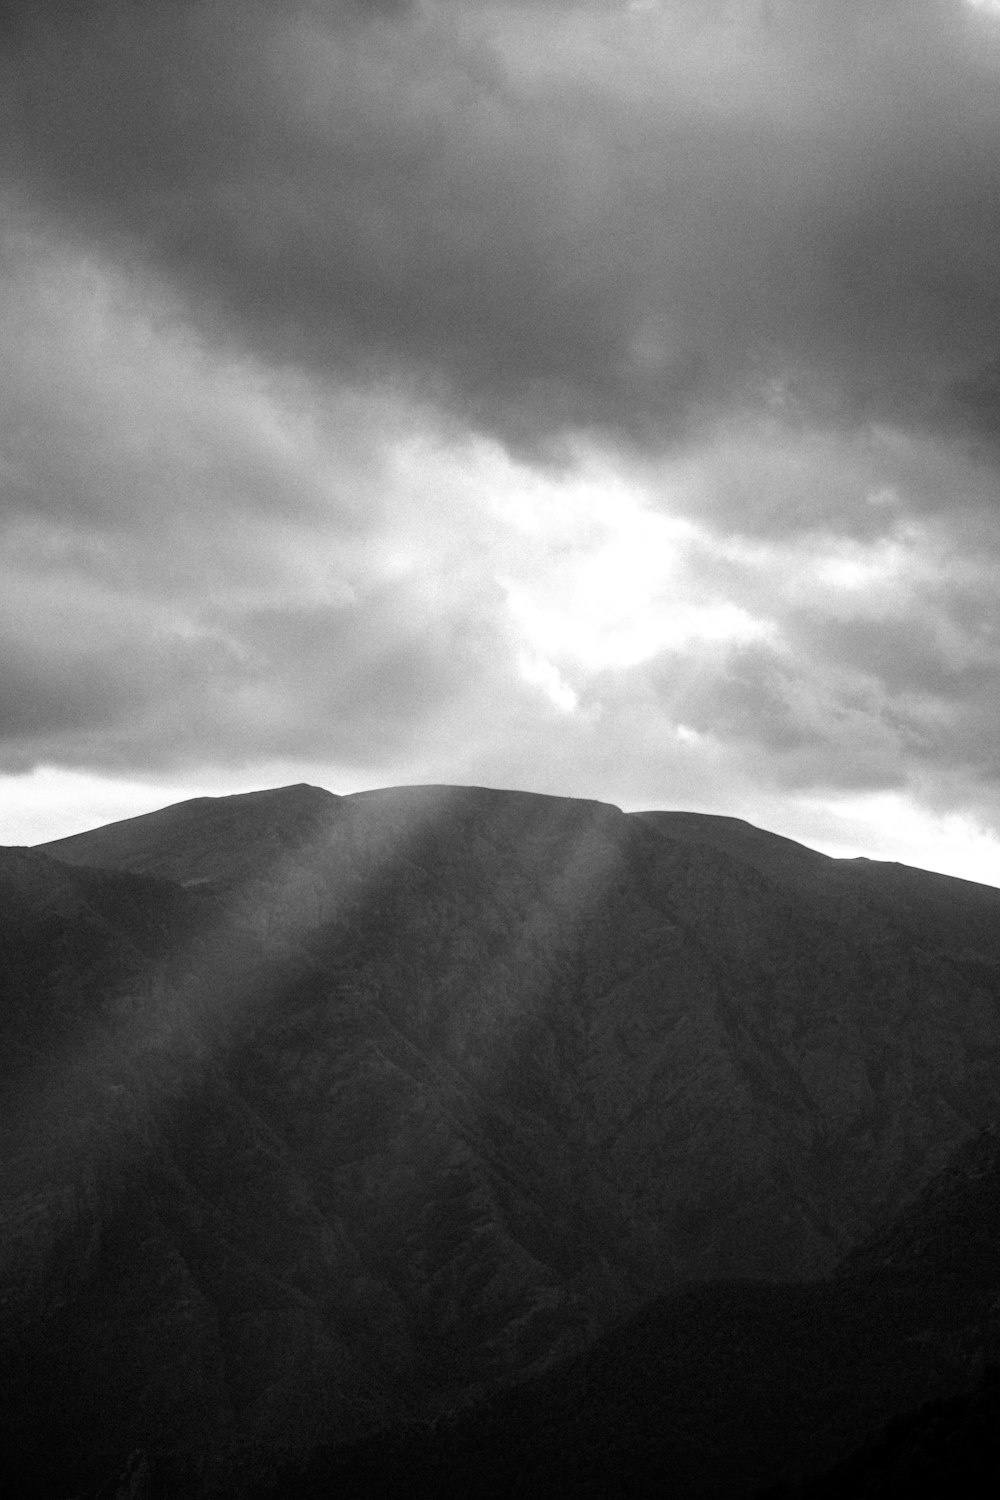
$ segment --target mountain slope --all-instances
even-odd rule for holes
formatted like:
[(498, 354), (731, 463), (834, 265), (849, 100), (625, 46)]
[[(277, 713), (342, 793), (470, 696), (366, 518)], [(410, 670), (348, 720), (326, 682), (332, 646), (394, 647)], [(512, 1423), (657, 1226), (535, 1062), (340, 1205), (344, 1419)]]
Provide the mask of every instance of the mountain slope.
[(319, 788), (301, 785), (281, 789), (227, 797), (194, 799), (41, 846), (45, 852), (66, 863), (168, 878), (186, 887), (208, 886), (217, 895), (266, 877), (285, 863), (294, 865), (308, 859), (309, 850), (333, 823), (340, 799)]
[[(286, 1472), (279, 1492), (289, 1500), (338, 1493), (388, 1493), (401, 1486), (442, 1495), (668, 1493), (694, 1500), (740, 1500), (767, 1486), (774, 1496), (993, 1494), (1000, 1458), (998, 1358), (1000, 1351), (1000, 1135), (989, 1130), (968, 1142), (890, 1228), (854, 1253), (835, 1278), (800, 1284), (712, 1283), (647, 1306), (580, 1356), (433, 1429), (409, 1425), (369, 1443), (318, 1453), (303, 1470)], [(802, 1477), (830, 1465), (824, 1478)]]
[[(359, 1434), (403, 1413), (435, 1413), (582, 1348), (653, 1298), (693, 1280), (814, 1276), (897, 1212), (956, 1145), (998, 1114), (1000, 1090), (1000, 893), (911, 871), (890, 875), (812, 853), (745, 825), (682, 814), (628, 815), (602, 804), (473, 788), (402, 788), (341, 798), (298, 787), (192, 803), (0, 859), (3, 937), (5, 1055), (14, 1060), (7, 1102), (17, 1145), (4, 1152), (1, 1226), (18, 1253), (0, 1264), (0, 1304), (22, 1374), (9, 1400), (62, 1422), (65, 1463), (107, 1474), (141, 1448), (190, 1466), (223, 1449), (225, 1460)], [(112, 1368), (121, 1387), (114, 1420), (93, 1410), (71, 1434), (72, 1392), (99, 1385)]]

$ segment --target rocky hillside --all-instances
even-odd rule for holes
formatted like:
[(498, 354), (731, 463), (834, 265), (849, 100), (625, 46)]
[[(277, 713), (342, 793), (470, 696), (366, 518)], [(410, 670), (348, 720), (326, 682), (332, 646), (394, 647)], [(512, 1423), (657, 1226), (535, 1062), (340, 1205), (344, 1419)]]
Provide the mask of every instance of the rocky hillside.
[(442, 1497), (661, 1494), (692, 1500), (853, 1500), (857, 1496), (993, 1498), (1000, 1475), (1000, 1225), (1000, 1135), (990, 1129), (965, 1144), (891, 1227), (854, 1252), (834, 1278), (795, 1284), (740, 1282), (702, 1284), (648, 1305), (581, 1355), (432, 1427), (410, 1423), (368, 1442), (318, 1451), (307, 1465), (285, 1470), (273, 1492), (275, 1500), (319, 1500), (331, 1494), (433, 1493)]
[(602, 804), (467, 788), (404, 788), (340, 798), (306, 786), (198, 801), (0, 859), (5, 1141), (0, 1169), (0, 1306), (8, 1357), (7, 1412), (42, 1486), (98, 1484), (141, 1452), (174, 1488), (210, 1486), (209, 1474), (358, 1435), (404, 1415), (426, 1418), (585, 1347), (652, 1299), (694, 1280), (814, 1277), (895, 1216), (956, 1146), (1000, 1113), (1000, 891), (896, 867), (832, 860), (733, 820), (664, 813), (628, 815)]

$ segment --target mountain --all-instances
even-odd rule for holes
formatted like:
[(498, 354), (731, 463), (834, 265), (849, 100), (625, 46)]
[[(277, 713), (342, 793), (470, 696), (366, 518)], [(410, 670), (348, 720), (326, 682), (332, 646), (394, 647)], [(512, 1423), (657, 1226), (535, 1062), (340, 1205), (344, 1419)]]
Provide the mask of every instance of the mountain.
[(845, 1254), (891, 1224), (955, 1149), (998, 1116), (1000, 1096), (1000, 891), (900, 867), (831, 859), (735, 820), (680, 813), (625, 814), (607, 804), (474, 788), (399, 788), (344, 797), (305, 786), (188, 803), (33, 849), (0, 852), (0, 1043), (9, 1062), (0, 1096), (0, 1314), (7, 1369), (3, 1410), (19, 1461), (38, 1475), (37, 1494), (94, 1490), (140, 1455), (163, 1494), (205, 1493), (330, 1442), (356, 1440), (402, 1418), (425, 1421), (576, 1355), (682, 1287), (734, 1279), (776, 1283), (827, 1275)]
[(308, 861), (315, 845), (331, 831), (342, 799), (319, 788), (299, 784), (278, 790), (215, 798), (199, 798), (43, 845), (44, 851), (65, 862), (97, 868), (126, 870), (138, 874), (162, 876), (185, 886), (209, 886), (215, 891), (229, 891), (244, 884), (276, 879), (288, 857), (293, 867)]
[(342, 1494), (430, 1492), (443, 1496), (670, 1494), (690, 1499), (847, 1500), (856, 1496), (993, 1496), (1000, 1468), (1000, 1134), (991, 1128), (966, 1143), (892, 1226), (850, 1255), (834, 1277), (797, 1284), (735, 1282), (703, 1284), (650, 1304), (578, 1356), (433, 1428), (412, 1423), (363, 1444), (319, 1451), (304, 1468), (283, 1473), (279, 1493), (287, 1500)]

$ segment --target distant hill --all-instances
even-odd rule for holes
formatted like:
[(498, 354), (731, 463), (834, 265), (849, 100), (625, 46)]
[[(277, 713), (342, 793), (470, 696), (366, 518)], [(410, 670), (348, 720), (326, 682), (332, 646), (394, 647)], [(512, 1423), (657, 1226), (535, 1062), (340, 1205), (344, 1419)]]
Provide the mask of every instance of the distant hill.
[(735, 820), (680, 813), (625, 814), (607, 804), (474, 788), (398, 788), (340, 798), (303, 786), (189, 803), (29, 850), (0, 851), (0, 1043), (9, 1062), (0, 1091), (0, 1318), (7, 1357), (6, 1424), (43, 1493), (96, 1488), (141, 1456), (165, 1494), (263, 1467), (409, 1419), (427, 1421), (586, 1350), (666, 1295), (725, 1279), (776, 1283), (828, 1274), (847, 1252), (888, 1227), (955, 1150), (1000, 1114), (1000, 891), (896, 866), (833, 860)]

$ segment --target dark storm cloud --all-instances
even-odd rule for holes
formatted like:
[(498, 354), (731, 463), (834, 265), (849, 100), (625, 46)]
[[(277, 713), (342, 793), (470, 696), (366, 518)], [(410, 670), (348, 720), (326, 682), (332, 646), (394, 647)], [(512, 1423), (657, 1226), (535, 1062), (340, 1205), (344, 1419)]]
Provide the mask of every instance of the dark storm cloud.
[(0, 667), (0, 768), (5, 772), (26, 770), (40, 760), (55, 758), (70, 764), (136, 765), (159, 766), (178, 758), (175, 751), (207, 728), (204, 707), (213, 701), (225, 673), (225, 652), (217, 641), (193, 641), (178, 634), (166, 636), (136, 615), (129, 630), (101, 632), (90, 639), (53, 639), (43, 623), (35, 639), (26, 639), (25, 629), (0, 628), (3, 661)]
[[(107, 660), (96, 662), (96, 671), (86, 670), (91, 664), (72, 658), (46, 662), (39, 653), (22, 652), (15, 656), (5, 640), (5, 654), (0, 669), (0, 740), (6, 747), (32, 742), (39, 738), (52, 742), (68, 731), (106, 728), (119, 716), (123, 698), (119, 675), (109, 671)], [(14, 762), (21, 758), (15, 749)]]
[(967, 636), (943, 635), (939, 613), (914, 611), (898, 618), (813, 618), (806, 623), (788, 622), (786, 638), (795, 646), (810, 646), (816, 663), (831, 662), (878, 681), (889, 700), (904, 701), (907, 697), (936, 701), (942, 706), (992, 696), (996, 701), (999, 675), (996, 628), (977, 645)]
[(369, 433), (396, 434), (398, 421), (389, 404), (367, 395), (320, 393), (294, 372), (270, 371), (215, 350), (180, 323), (164, 290), (37, 232), (24, 213), (10, 214), (0, 244), (0, 511), (0, 582), (8, 596), (26, 580), (60, 579), (63, 600), (86, 602), (90, 590), (144, 591), (143, 605), (158, 597), (165, 605), (238, 587), (272, 590), (297, 571), (297, 556), (305, 547), (327, 560), (330, 578), (384, 520), (384, 472)]
[(481, 0), (177, 0), (0, 6), (0, 191), (6, 216), (0, 306), (0, 592), (11, 613), (0, 629), (0, 734), (8, 767), (45, 762), (127, 771), (311, 756), (385, 774), (509, 781), (650, 804), (684, 795), (716, 807), (729, 791), (904, 790), (996, 818), (1000, 728), (997, 466), (1000, 453), (1000, 23), (956, 0)]
[(1000, 778), (1000, 620), (993, 578), (984, 578), (972, 609), (970, 594), (949, 598), (943, 580), (916, 588), (910, 598), (890, 614), (833, 618), (816, 614), (793, 616), (786, 622), (785, 641), (802, 671), (808, 666), (812, 680), (835, 685), (834, 696), (843, 703), (862, 702), (871, 721), (882, 723), (892, 740), (901, 777), (914, 768), (940, 773), (961, 768), (997, 789)]
[(806, 745), (815, 746), (821, 741), (816, 727), (804, 721), (795, 704), (795, 675), (774, 652), (756, 644), (732, 649), (716, 672), (707, 676), (682, 696), (676, 706), (684, 720), (697, 730), (710, 733), (727, 741), (749, 740), (770, 753), (785, 755)]
[[(951, 596), (943, 580), (920, 579), (901, 586), (878, 579), (849, 597), (817, 578), (808, 604), (797, 589), (776, 610), (772, 639), (747, 643), (705, 644), (663, 654), (641, 670), (669, 720), (682, 723), (717, 744), (739, 749), (740, 765), (761, 783), (793, 793), (807, 788), (863, 792), (948, 784), (955, 805), (982, 797), (995, 809), (1000, 779), (1000, 618), (990, 571), (972, 589), (959, 586)], [(781, 589), (780, 573), (771, 571), (771, 588)]]
[(261, 731), (260, 748), (273, 753), (331, 755), (340, 760), (384, 764), (420, 743), (430, 722), (464, 695), (470, 684), (500, 680), (495, 663), (502, 654), (502, 634), (490, 617), (489, 604), (472, 610), (467, 601), (452, 609), (428, 609), (419, 589), (395, 588), (378, 590), (356, 603), (335, 608), (290, 606), (255, 611), (228, 619), (226, 626), (240, 653), (242, 686)]
[[(320, 392), (293, 372), (273, 372), (208, 347), (179, 323), (161, 289), (40, 234), (20, 213), (8, 227), (0, 301), (0, 338), (6, 351), (0, 376), (0, 771), (22, 770), (40, 762), (151, 772), (160, 768), (315, 750), (373, 766), (419, 739), (444, 699), (462, 697), (464, 680), (497, 680), (496, 600), (468, 591), (451, 555), (409, 558), (400, 502), (378, 448), (409, 433), (391, 402), (366, 394)], [(420, 539), (430, 533), (429, 517), (420, 517)]]
[(109, 622), (78, 641), (0, 624), (0, 770), (19, 770), (53, 755), (66, 765), (156, 769), (200, 764), (208, 747), (218, 763), (240, 763), (251, 745), (255, 757), (319, 757), (376, 768), (420, 747), (442, 709), (452, 706), (470, 684), (504, 688), (502, 637), (483, 611), (471, 618), (466, 610), (432, 610), (395, 589), (337, 607), (278, 607), (221, 613), (207, 608), (197, 617), (168, 629), (143, 613), (138, 599), (128, 621)]
[(17, 103), (8, 127), (7, 172), (23, 193), (174, 278), (198, 318), (264, 352), (330, 373), (400, 374), (474, 423), (532, 443), (569, 428), (595, 426), (655, 444), (680, 437), (735, 405), (837, 425), (887, 420), (942, 431), (958, 418), (990, 439), (996, 423), (982, 373), (996, 357), (1000, 311), (994, 252), (1000, 230), (1000, 38), (975, 44), (968, 10), (949, 0), (777, 4), (675, 4), (644, 12), (608, 5), (168, 5), (45, 7), (16, 50)]

